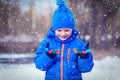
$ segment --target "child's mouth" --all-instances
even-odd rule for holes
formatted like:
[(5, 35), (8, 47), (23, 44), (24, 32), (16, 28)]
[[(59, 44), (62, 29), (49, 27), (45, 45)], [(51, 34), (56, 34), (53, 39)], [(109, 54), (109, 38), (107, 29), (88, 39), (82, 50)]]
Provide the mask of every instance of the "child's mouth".
[(63, 39), (66, 39), (68, 37), (66, 36), (59, 36)]

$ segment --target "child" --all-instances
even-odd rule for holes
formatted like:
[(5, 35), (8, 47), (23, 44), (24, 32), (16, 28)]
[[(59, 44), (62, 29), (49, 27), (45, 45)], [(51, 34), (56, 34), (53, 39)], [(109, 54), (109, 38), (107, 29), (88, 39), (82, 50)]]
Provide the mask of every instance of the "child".
[(80, 73), (89, 72), (92, 70), (94, 64), (93, 62), (93, 58), (92, 53), (88, 46), (90, 46), (83, 41), (77, 38), (78, 32), (76, 29), (75, 24), (74, 17), (72, 13), (68, 7), (66, 6), (66, 2), (63, 0), (57, 0), (56, 3), (58, 7), (55, 11), (52, 20), (52, 26), (48, 32), (47, 35), (46, 39), (43, 40), (38, 48), (34, 62), (37, 68), (43, 71), (46, 71), (45, 76), (45, 80), (82, 80), (82, 74)]

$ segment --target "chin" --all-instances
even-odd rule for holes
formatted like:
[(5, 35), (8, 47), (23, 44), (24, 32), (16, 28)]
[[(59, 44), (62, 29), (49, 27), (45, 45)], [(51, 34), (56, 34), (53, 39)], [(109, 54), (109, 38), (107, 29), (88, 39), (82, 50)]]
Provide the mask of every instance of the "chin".
[(67, 39), (67, 38), (63, 39), (60, 40), (64, 40), (63, 41)]

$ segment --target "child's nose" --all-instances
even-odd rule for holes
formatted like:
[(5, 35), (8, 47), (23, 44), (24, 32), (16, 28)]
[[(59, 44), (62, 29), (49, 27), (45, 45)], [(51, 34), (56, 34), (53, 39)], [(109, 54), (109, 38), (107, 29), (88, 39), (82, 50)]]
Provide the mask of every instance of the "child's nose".
[(63, 30), (61, 33), (62, 36), (66, 34), (65, 33)]

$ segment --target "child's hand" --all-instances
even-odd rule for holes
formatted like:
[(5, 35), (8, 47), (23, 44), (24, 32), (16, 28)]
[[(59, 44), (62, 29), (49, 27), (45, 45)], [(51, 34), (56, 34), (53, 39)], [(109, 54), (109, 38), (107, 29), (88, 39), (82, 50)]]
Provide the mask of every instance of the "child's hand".
[[(88, 52), (87, 54), (84, 50), (83, 53), (78, 54), (78, 57), (79, 55), (81, 59), (85, 59), (88, 58)], [(84, 54), (84, 52), (85, 52), (85, 53)]]
[(77, 53), (78, 57), (79, 55), (81, 59), (85, 59), (88, 58), (88, 53), (91, 52), (89, 48), (89, 43), (87, 43), (85, 49), (86, 50), (81, 51), (78, 49), (74, 48), (74, 52)]
[(55, 50), (50, 49), (50, 45), (49, 41), (46, 45), (45, 51), (48, 56), (52, 59), (55, 58), (56, 54), (57, 54), (61, 51), (57, 49)]

